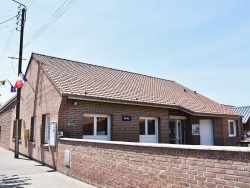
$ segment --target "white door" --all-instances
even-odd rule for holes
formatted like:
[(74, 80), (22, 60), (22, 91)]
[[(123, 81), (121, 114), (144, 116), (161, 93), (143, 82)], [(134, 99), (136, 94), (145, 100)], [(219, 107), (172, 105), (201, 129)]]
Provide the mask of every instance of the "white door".
[(158, 123), (157, 118), (147, 117), (140, 117), (140, 138), (139, 136), (140, 142), (147, 143), (158, 143)]
[(213, 120), (200, 120), (200, 145), (214, 145), (213, 127), (212, 121)]

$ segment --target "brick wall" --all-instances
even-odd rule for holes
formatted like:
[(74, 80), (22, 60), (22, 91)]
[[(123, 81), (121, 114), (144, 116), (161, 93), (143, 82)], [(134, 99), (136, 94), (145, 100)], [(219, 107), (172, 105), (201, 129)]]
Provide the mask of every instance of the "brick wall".
[[(211, 119), (213, 124), (214, 138), (214, 145), (221, 146), (237, 146), (237, 142), (240, 141), (242, 132), (241, 127), (241, 119), (239, 118), (216, 117), (209, 117), (195, 116), (191, 116), (191, 122), (192, 123), (188, 125), (187, 131), (191, 131), (191, 125), (192, 124), (199, 124), (199, 121), (203, 119)], [(229, 137), (228, 124), (228, 120), (236, 120), (237, 124), (237, 136), (235, 137)], [(187, 132), (187, 136), (188, 134), (190, 141), (186, 144), (199, 145), (200, 143), (200, 136), (198, 135), (192, 135), (191, 132)]]
[[(192, 124), (199, 124), (200, 120), (205, 119), (211, 119), (213, 123), (214, 133), (214, 144), (223, 146), (224, 145), (228, 145), (237, 146), (237, 142), (241, 139), (241, 123), (240, 118), (233, 119), (237, 120), (238, 124), (237, 129), (237, 136), (232, 138), (229, 137), (228, 128), (228, 118), (222, 117), (193, 116), (179, 110), (168, 109), (131, 105), (118, 104), (99, 102), (77, 100), (77, 106), (73, 105), (75, 100), (64, 97), (60, 108), (59, 127), (59, 131), (70, 131), (70, 138), (82, 138), (83, 134), (83, 113), (104, 114), (111, 115), (112, 122), (111, 125), (112, 132), (111, 135), (111, 140), (116, 141), (139, 142), (139, 116), (157, 117), (159, 120), (159, 143), (169, 143), (168, 137), (169, 135), (168, 131), (169, 121), (169, 115), (184, 116), (188, 118), (184, 122), (185, 126), (185, 130), (182, 128), (183, 133), (185, 132), (185, 138), (183, 137), (185, 140), (185, 144), (200, 145), (200, 135), (192, 135)], [(122, 115), (128, 115), (132, 116), (132, 121), (128, 122), (125, 122), (121, 120)], [(73, 123), (75, 126), (68, 126), (68, 123)]]
[[(20, 153), (21, 153), (32, 158), (53, 167), (57, 166), (56, 165), (56, 147), (50, 147), (43, 144), (42, 135), (44, 130), (41, 129), (42, 125), (42, 115), (46, 114), (50, 114), (50, 121), (58, 122), (58, 117), (59, 109), (61, 102), (61, 96), (44, 73), (37, 63), (33, 59), (27, 71), (26, 76), (28, 80), (24, 85), (21, 91), (20, 112), (20, 119), (22, 119), (22, 133), (21, 131), (22, 138), (20, 142), (19, 149)], [(36, 142), (30, 142), (29, 138), (24, 138), (23, 131), (25, 128), (30, 130), (31, 126), (31, 117), (36, 117)], [(11, 140), (11, 149), (15, 150), (14, 149), (14, 140)], [(14, 116), (12, 120), (14, 120)]]
[(243, 125), (244, 127), (244, 132), (246, 132), (250, 131), (250, 117), (247, 122)]
[[(148, 107), (138, 106), (107, 103), (100, 102), (82, 101), (78, 100), (77, 106), (73, 106), (74, 100), (63, 98), (62, 104), (60, 110), (59, 126), (59, 130), (65, 130), (70, 131), (70, 137), (75, 138), (82, 138), (83, 134), (83, 113), (102, 114), (111, 115), (112, 123), (112, 131), (111, 140), (118, 141), (139, 142), (139, 117), (155, 117), (159, 119), (159, 142), (164, 143), (168, 143), (168, 109)], [(132, 116), (132, 121), (126, 122), (122, 121), (122, 115), (128, 115)], [(74, 126), (68, 126), (68, 122), (74, 123)]]
[(12, 136), (11, 131), (11, 126), (12, 112), (14, 111), (10, 110), (2, 114), (0, 114), (0, 124), (1, 128), (0, 133), (0, 147), (2, 147), (6, 149), (9, 149), (10, 145), (10, 137)]
[[(234, 187), (249, 188), (250, 180), (250, 151), (248, 148), (236, 147), (217, 147), (213, 146), (209, 147), (197, 146), (181, 146), (164, 144), (153, 147), (149, 145), (141, 145), (138, 143), (98, 142), (94, 141), (74, 140), (65, 139), (59, 141), (58, 148), (58, 153), (57, 170), (62, 173), (67, 175), (100, 187), (108, 187), (112, 188), (119, 187), (123, 188), (130, 187), (142, 188), (147, 187), (194, 187), (198, 188), (207, 187), (221, 187), (225, 188)], [(71, 153), (71, 167), (65, 167), (64, 162), (64, 151), (68, 149)]]

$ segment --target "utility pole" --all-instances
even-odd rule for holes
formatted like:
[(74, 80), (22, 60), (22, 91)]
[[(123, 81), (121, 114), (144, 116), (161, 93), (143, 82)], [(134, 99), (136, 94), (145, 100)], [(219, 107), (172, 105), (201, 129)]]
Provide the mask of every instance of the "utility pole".
[[(16, 111), (16, 120), (15, 141), (15, 158), (19, 158), (19, 136), (18, 131), (20, 115), (20, 104), (21, 92), (21, 88), (18, 88), (17, 91)], [(20, 39), (19, 56), (18, 72), (18, 76), (21, 73), (22, 69), (22, 61), (23, 43), (24, 25), (26, 14), (26, 9), (25, 5), (22, 4), (14, 0), (13, 1), (19, 4), (25, 8), (22, 8), (21, 28), (20, 33)]]

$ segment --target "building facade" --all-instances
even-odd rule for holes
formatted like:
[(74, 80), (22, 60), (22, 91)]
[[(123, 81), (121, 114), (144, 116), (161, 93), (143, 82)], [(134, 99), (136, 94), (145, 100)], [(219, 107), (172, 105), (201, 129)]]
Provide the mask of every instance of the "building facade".
[[(112, 141), (155, 143), (198, 145), (236, 146), (240, 138), (242, 130), (241, 116), (237, 113), (175, 82), (134, 73), (103, 67), (37, 54), (32, 54), (25, 76), (29, 83), (25, 83), (21, 91), (20, 131), (19, 152), (50, 166), (56, 168), (57, 158), (57, 146), (59, 137), (65, 137), (79, 139), (90, 139)], [(14, 139), (10, 140), (10, 148), (14, 150)], [(12, 127), (11, 132), (15, 131)]]

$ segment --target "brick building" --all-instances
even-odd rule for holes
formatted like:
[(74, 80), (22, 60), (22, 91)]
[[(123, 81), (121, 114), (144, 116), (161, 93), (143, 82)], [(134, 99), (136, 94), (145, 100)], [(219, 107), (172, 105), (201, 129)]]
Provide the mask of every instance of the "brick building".
[(9, 149), (10, 145), (11, 135), (11, 128), (13, 116), (13, 111), (15, 106), (16, 100), (16, 96), (14, 96), (1, 106), (0, 107), (0, 147), (2, 147), (6, 149)]
[[(204, 96), (173, 81), (161, 79), (134, 73), (57, 58), (33, 53), (25, 74), (29, 82), (23, 85), (21, 96), (21, 108), (20, 117), (22, 122), (19, 127), (21, 131), (19, 150), (22, 154), (28, 155), (32, 158), (51, 166), (56, 167), (57, 149), (57, 134), (69, 138), (102, 140), (135, 142), (201, 145), (236, 146), (240, 138), (242, 130), (241, 116), (237, 113), (211, 100)], [(10, 144), (10, 148), (14, 149), (14, 139)]]
[(241, 116), (242, 114), (242, 118), (243, 130), (245, 133), (250, 132), (250, 106), (244, 106), (242, 107), (232, 107), (231, 109), (240, 114)]

